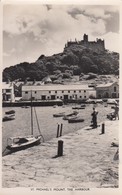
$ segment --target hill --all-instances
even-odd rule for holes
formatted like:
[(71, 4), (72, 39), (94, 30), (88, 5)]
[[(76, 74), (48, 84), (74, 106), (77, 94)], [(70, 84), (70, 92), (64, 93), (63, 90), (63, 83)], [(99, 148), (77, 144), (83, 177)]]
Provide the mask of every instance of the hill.
[(119, 54), (116, 52), (111, 52), (105, 49), (103, 50), (96, 50), (87, 46), (75, 43), (64, 47), (64, 52), (48, 56), (42, 55), (33, 63), (24, 62), (4, 69), (3, 74), (3, 81), (7, 81), (8, 80), (13, 81), (18, 79), (23, 81), (27, 79), (30, 80), (41, 80), (45, 77), (49, 75), (50, 75), (52, 80), (58, 80), (63, 79), (72, 78), (73, 75), (81, 75), (90, 73), (94, 73), (99, 75), (110, 74), (114, 74), (118, 75), (119, 73)]

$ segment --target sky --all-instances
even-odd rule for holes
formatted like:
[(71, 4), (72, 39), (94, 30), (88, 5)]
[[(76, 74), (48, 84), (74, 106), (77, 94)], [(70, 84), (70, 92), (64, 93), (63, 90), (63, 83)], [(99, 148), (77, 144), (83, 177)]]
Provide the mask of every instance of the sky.
[(89, 37), (89, 41), (97, 40), (95, 38), (100, 38), (105, 40), (105, 46), (107, 50), (119, 52), (119, 36), (120, 32), (119, 17), (119, 6), (113, 5), (77, 5), (49, 5), (23, 4), (17, 5), (13, 4), (7, 5), (7, 4), (3, 6), (3, 69), (7, 67), (12, 66), (18, 64), (22, 62), (34, 62), (38, 59), (40, 55), (45, 54), (43, 55), (49, 56), (54, 54), (63, 52), (64, 47), (66, 42), (70, 40), (74, 41), (75, 38), (79, 41), (83, 39), (83, 34), (86, 33)]

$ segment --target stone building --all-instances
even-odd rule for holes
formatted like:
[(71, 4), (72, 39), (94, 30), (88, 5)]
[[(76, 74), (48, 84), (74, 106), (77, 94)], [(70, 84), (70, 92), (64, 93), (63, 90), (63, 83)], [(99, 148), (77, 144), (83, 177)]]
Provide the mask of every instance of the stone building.
[(97, 37), (96, 41), (89, 41), (88, 39), (88, 35), (84, 34), (83, 36), (83, 40), (79, 41), (74, 40), (76, 41), (68, 41), (66, 45), (65, 44), (65, 48), (69, 47), (71, 45), (78, 45), (85, 46), (85, 47), (93, 49), (95, 51), (105, 51), (105, 45), (104, 40), (98, 39)]
[(115, 83), (110, 83), (98, 85), (96, 87), (96, 97), (99, 98), (119, 98), (119, 86), (118, 82), (113, 82)]
[(79, 99), (86, 99), (92, 96), (96, 97), (96, 92), (94, 88), (89, 88), (88, 86), (80, 85), (42, 85), (38, 86), (34, 85), (27, 86), (29, 85), (23, 85), (22, 88), (22, 99), (25, 100), (30, 100), (31, 98), (31, 93), (32, 95), (33, 100), (54, 100), (59, 99), (64, 100)]

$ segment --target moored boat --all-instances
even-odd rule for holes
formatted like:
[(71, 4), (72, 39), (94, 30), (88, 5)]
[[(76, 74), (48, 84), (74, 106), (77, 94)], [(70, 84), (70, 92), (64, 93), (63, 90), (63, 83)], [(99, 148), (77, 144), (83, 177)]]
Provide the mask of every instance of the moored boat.
[(8, 141), (8, 144), (6, 148), (10, 150), (12, 152), (13, 152), (25, 149), (31, 147), (36, 146), (34, 145), (39, 145), (41, 141), (41, 136), (33, 137), (35, 136), (29, 135), (31, 136), (19, 137), (12, 137), (8, 138), (7, 143)]
[(60, 113), (54, 114), (53, 113), (53, 117), (63, 117), (65, 114), (65, 112)]
[(71, 123), (84, 122), (84, 119), (80, 117), (75, 117), (67, 120), (69, 121), (67, 122)]
[(79, 105), (81, 106), (75, 106), (71, 108), (73, 109), (85, 109), (86, 105), (84, 104)]
[(6, 111), (5, 114), (15, 114), (15, 110), (9, 110), (11, 111)]
[(3, 122), (13, 120), (15, 119), (15, 115), (13, 114), (9, 115), (5, 115), (2, 120)]
[(85, 107), (75, 106), (76, 107), (72, 107), (72, 109), (85, 109)]
[(29, 108), (31, 106), (23, 106), (20, 108)]
[(58, 106), (59, 105), (54, 105), (53, 108), (57, 108)]
[(75, 111), (69, 114), (64, 115), (63, 120), (67, 120), (71, 118), (71, 117), (75, 117), (78, 113), (79, 112)]
[(35, 114), (37, 125), (39, 131), (39, 135), (38, 136), (34, 136), (34, 132), (33, 134), (34, 130), (33, 121), (33, 116), (32, 101), (32, 90), (31, 93), (31, 135), (26, 136), (22, 136), (12, 137), (8, 138), (8, 144), (6, 148), (11, 152), (15, 152), (21, 150), (31, 147), (32, 147), (41, 143), (41, 139), (42, 137), (44, 141), (44, 139), (41, 133), (38, 120), (36, 112), (35, 107), (34, 108)]

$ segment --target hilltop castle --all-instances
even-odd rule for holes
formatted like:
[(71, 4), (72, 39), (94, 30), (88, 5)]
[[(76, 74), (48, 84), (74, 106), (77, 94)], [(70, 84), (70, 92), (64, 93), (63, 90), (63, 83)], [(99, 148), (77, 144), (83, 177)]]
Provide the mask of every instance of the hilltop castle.
[(98, 39), (97, 37), (96, 41), (88, 41), (88, 35), (84, 34), (83, 36), (83, 40), (79, 41), (75, 40), (76, 41), (68, 41), (66, 45), (65, 44), (65, 48), (66, 48), (72, 45), (79, 45), (89, 48), (93, 49), (95, 51), (105, 51), (105, 47), (104, 40)]

